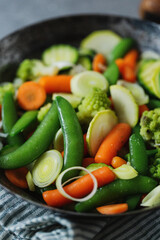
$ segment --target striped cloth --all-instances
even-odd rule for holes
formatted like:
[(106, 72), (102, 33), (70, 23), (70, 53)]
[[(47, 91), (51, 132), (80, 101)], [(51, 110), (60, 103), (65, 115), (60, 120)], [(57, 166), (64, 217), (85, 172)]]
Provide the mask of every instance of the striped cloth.
[(156, 240), (160, 239), (160, 210), (139, 215), (129, 216), (119, 218), (109, 218), (106, 220), (102, 220), (74, 219), (70, 220), (54, 215), (52, 211), (36, 206), (19, 198), (0, 188), (0, 240), (61, 240), (101, 240), (105, 239), (114, 240)]

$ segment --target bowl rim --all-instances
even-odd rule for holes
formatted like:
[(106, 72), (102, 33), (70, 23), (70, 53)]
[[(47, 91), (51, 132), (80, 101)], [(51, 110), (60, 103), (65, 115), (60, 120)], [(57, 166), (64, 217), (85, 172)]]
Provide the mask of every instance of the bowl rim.
[[(93, 218), (100, 219), (113, 218), (118, 217), (116, 218), (122, 217), (141, 214), (155, 211), (160, 209), (160, 206), (150, 207), (140, 209), (126, 212), (124, 213), (113, 215), (108, 215), (110, 214), (105, 215), (97, 213), (83, 212), (81, 213), (69, 210), (67, 210), (59, 208), (55, 208), (42, 203), (35, 202), (34, 200), (28, 199), (23, 196), (19, 194), (14, 192), (10, 189), (5, 186), (0, 182), (0, 186), (3, 188), (12, 195), (22, 199), (24, 201), (34, 205), (38, 207), (45, 208), (46, 210), (50, 210), (55, 215), (62, 216), (68, 218), (76, 218), (74, 217), (83, 218)], [(137, 23), (141, 23), (147, 25), (152, 26), (156, 28), (160, 31), (160, 25), (156, 23), (144, 20), (139, 19), (134, 17), (117, 15), (115, 14), (93, 13), (88, 13), (80, 14), (82, 13), (78, 14), (69, 14), (41, 20), (34, 23), (29, 24), (18, 29), (6, 35), (0, 39), (0, 44), (8, 38), (11, 38), (20, 33), (29, 29), (31, 29), (41, 25), (44, 24), (46, 25), (47, 23), (58, 20), (65, 20), (69, 18), (76, 19), (74, 18), (93, 17), (105, 17), (109, 18), (122, 19), (130, 21), (133, 21)]]

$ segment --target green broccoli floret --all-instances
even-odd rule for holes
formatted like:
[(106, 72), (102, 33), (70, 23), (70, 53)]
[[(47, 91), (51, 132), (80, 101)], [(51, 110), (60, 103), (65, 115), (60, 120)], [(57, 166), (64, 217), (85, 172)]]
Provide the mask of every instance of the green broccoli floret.
[(40, 123), (42, 120), (43, 120), (45, 116), (48, 112), (51, 106), (51, 103), (46, 104), (45, 106), (41, 107), (38, 113), (37, 118)]
[(150, 166), (149, 172), (150, 170), (150, 175), (155, 178), (160, 179), (160, 158), (156, 158), (152, 163)]
[(145, 111), (142, 115), (140, 122), (140, 133), (144, 140), (149, 141), (155, 145), (156, 147), (160, 146), (160, 108), (156, 108), (156, 109), (148, 111)]
[(98, 88), (93, 88), (89, 93), (89, 94), (84, 97), (81, 102), (79, 106), (78, 105), (78, 110), (77, 115), (80, 122), (82, 126), (87, 126), (95, 115), (96, 115), (96, 113), (102, 110), (109, 108), (111, 103), (107, 96), (106, 92)]
[(11, 83), (5, 83), (4, 85), (0, 86), (0, 103), (2, 103), (2, 101), (3, 97), (6, 92), (10, 92), (14, 94), (15, 93), (15, 89), (13, 84)]
[(28, 80), (32, 80), (38, 77), (46, 75), (54, 75), (58, 73), (58, 68), (55, 66), (46, 66), (42, 61), (35, 59), (29, 60), (31, 59), (25, 59), (20, 65), (17, 71), (17, 77), (18, 77), (25, 81)]

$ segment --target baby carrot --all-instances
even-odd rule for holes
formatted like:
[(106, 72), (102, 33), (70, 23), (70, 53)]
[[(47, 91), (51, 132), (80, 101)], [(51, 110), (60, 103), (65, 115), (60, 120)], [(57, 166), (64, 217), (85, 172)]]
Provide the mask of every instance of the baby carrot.
[(121, 166), (122, 165), (127, 163), (125, 160), (118, 156), (117, 156), (113, 157), (113, 158), (111, 162), (111, 164), (113, 168), (117, 168)]
[(5, 170), (5, 175), (10, 182), (16, 186), (22, 188), (26, 189), (27, 187), (28, 189), (28, 185), (26, 180), (26, 176), (28, 172), (28, 169), (25, 167), (20, 167), (22, 168), (7, 170)]
[(118, 58), (120, 59), (116, 59), (115, 62), (117, 65), (119, 69), (119, 72), (122, 74), (125, 63), (123, 58)]
[(104, 72), (104, 71), (106, 68), (106, 61), (105, 57), (101, 54), (96, 54), (93, 60), (92, 65), (93, 71), (100, 72), (100, 73)]
[(98, 212), (102, 213), (103, 214), (117, 214), (125, 212), (128, 210), (128, 204), (126, 203), (121, 203), (119, 204), (115, 204), (103, 206), (96, 208)]
[(108, 164), (106, 165), (110, 165), (113, 157), (114, 157), (118, 154), (117, 153), (128, 140), (131, 133), (131, 127), (126, 123), (120, 123), (116, 125), (105, 138), (101, 144), (96, 154), (95, 158), (95, 162), (99, 163), (102, 162)]
[(134, 69), (128, 65), (124, 65), (123, 69), (122, 74), (123, 79), (127, 81), (132, 83), (136, 82), (136, 78), (135, 69)]
[(136, 64), (138, 59), (138, 55), (139, 55), (137, 50), (133, 49), (127, 53), (124, 58), (125, 65), (127, 65), (131, 67), (133, 69), (137, 68), (136, 67)]
[(59, 75), (55, 76), (45, 76), (40, 78), (39, 83), (44, 89), (45, 89), (46, 93), (50, 93), (50, 94), (54, 92), (62, 92), (69, 93), (71, 92), (71, 88), (70, 86), (71, 78), (74, 76), (66, 75)]
[[(85, 196), (90, 193), (93, 188), (93, 181), (90, 175), (88, 174), (84, 176), (83, 176), (77, 180), (65, 186), (64, 189), (67, 193), (73, 197), (77, 198), (81, 198)], [(52, 190), (43, 192), (43, 198), (46, 203), (50, 206), (57, 207), (61, 207), (73, 201), (70, 201), (72, 200), (66, 198), (56, 189), (54, 190)], [(115, 180), (115, 174), (112, 172), (113, 171), (106, 166), (93, 171), (92, 173), (95, 177), (97, 179), (98, 187), (101, 187)]]
[(27, 110), (35, 110), (42, 106), (46, 99), (46, 95), (45, 91), (43, 87), (37, 83), (32, 81), (29, 81), (24, 83), (19, 87), (17, 97), (18, 103), (22, 109)]
[(149, 107), (148, 109), (147, 105), (143, 104), (145, 105), (140, 105), (139, 108), (139, 117), (141, 117), (144, 111), (149, 111)]

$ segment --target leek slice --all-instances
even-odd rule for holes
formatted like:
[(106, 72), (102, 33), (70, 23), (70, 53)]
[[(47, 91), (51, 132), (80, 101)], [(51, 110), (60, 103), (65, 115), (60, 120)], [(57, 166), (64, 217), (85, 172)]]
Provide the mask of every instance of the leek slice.
[(116, 176), (117, 178), (122, 179), (131, 179), (137, 177), (138, 173), (133, 167), (126, 164), (124, 164), (119, 167), (115, 169), (112, 169), (112, 170)]
[(59, 174), (62, 168), (63, 164), (63, 159), (61, 155), (61, 153), (56, 150), (49, 150), (40, 156), (36, 161), (32, 170), (33, 181), (35, 185), (41, 188), (45, 187), (53, 183)]
[[(65, 197), (73, 201), (81, 202), (89, 200), (96, 192), (98, 187), (97, 179), (95, 177), (90, 171), (83, 167), (79, 166), (74, 166), (76, 167), (72, 167), (67, 169), (61, 173), (58, 177), (56, 181), (56, 186), (60, 193)], [(75, 198), (66, 193), (64, 189), (63, 188), (64, 185), (70, 181), (74, 179), (76, 179), (80, 177), (81, 176), (78, 176), (66, 181), (66, 182), (62, 184), (62, 180), (64, 175), (69, 171), (76, 170), (74, 169), (82, 170), (86, 171), (91, 177), (93, 181), (94, 186), (93, 187), (92, 191), (86, 196), (82, 198)]]
[(141, 206), (147, 207), (151, 207), (158, 206), (160, 205), (160, 185), (155, 188), (149, 193), (148, 193), (142, 201)]
[(30, 171), (29, 170), (26, 176), (27, 183), (30, 191), (35, 191), (35, 186), (33, 180), (32, 175)]

